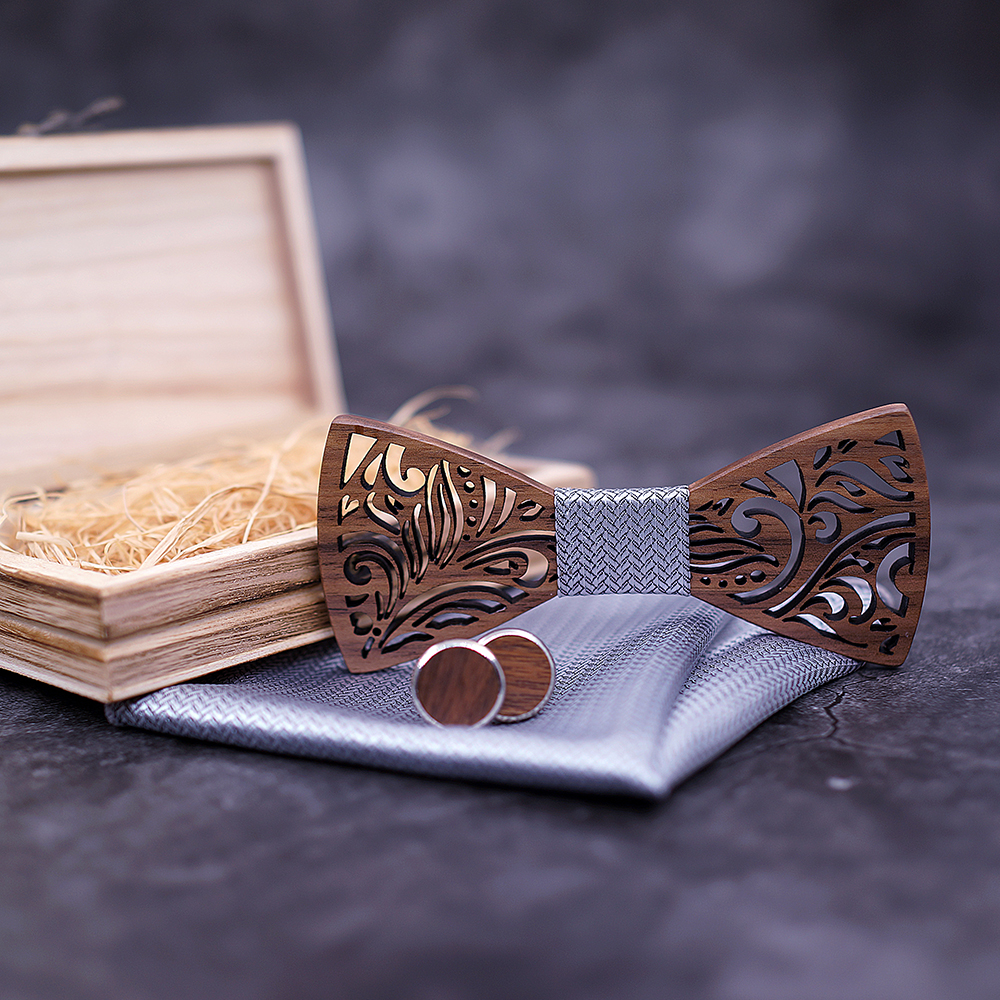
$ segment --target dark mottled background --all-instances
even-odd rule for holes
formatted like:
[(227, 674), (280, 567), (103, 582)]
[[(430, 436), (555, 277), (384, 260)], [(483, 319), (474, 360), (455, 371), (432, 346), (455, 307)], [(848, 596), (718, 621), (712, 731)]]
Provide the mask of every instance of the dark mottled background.
[[(921, 426), (967, 452), (991, 445), (1000, 426), (995, 389), (1000, 357), (994, 348), (1000, 254), (998, 8), (991, 2), (804, 0), (619, 0), (466, 0), (462, 2), (347, 0), (177, 0), (171, 3), (106, 0), (5, 0), (0, 6), (0, 132), (114, 92), (129, 102), (113, 125), (144, 126), (292, 119), (303, 126), (349, 402), (356, 411), (385, 416), (408, 395), (433, 385), (463, 381), (481, 388), (485, 402), (466, 418), (487, 428), (516, 423), (529, 449), (590, 459), (610, 411), (629, 406), (636, 424), (620, 448), (640, 460), (643, 486), (675, 471), (670, 456), (698, 439), (699, 453), (758, 445), (741, 432), (750, 417), (793, 430), (896, 398), (909, 402)], [(624, 486), (625, 465), (611, 465), (601, 478)]]
[(90, 704), (11, 677), (3, 680), (0, 944), (10, 997), (568, 996), (879, 1000), (997, 996), (1000, 973), (998, 662), (999, 357), (994, 326), (1000, 310), (1000, 67), (996, 3), (935, 0), (532, 0), (173, 0), (0, 0), (0, 133), (114, 92), (129, 102), (108, 124), (125, 127), (293, 119), (303, 128), (348, 398), (355, 411), (383, 417), (408, 396), (435, 384), (474, 384), (483, 398), (454, 417), (479, 433), (518, 425), (522, 451), (594, 463), (605, 485), (685, 483), (768, 441), (857, 409), (899, 399), (910, 403), (925, 442), (935, 504), (935, 550), (924, 625), (903, 671), (866, 671), (785, 711), (655, 809), (381, 775), (109, 729)]

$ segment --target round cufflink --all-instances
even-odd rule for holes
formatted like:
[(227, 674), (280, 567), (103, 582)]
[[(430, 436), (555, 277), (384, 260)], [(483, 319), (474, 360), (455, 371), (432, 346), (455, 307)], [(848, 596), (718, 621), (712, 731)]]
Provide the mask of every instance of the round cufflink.
[(427, 721), (442, 726), (482, 726), (493, 720), (503, 703), (506, 692), (504, 672), (495, 654), (481, 644), (471, 640), (456, 639), (440, 642), (427, 649), (418, 660), (411, 679), (411, 688), (414, 704)]
[(549, 651), (541, 641), (525, 630), (514, 628), (496, 630), (478, 641), (494, 654), (500, 663), (506, 679), (506, 695), (495, 719), (500, 722), (519, 722), (532, 718), (540, 712), (550, 697), (555, 682), (555, 667)]
[(510, 628), (498, 630), (477, 641), (460, 639), (443, 641), (427, 649), (416, 663), (411, 680), (411, 691), (415, 706), (426, 720), (438, 725), (482, 726), (492, 721), (517, 722), (531, 718), (543, 708), (554, 686), (555, 672), (553, 660), (543, 643), (525, 630)]

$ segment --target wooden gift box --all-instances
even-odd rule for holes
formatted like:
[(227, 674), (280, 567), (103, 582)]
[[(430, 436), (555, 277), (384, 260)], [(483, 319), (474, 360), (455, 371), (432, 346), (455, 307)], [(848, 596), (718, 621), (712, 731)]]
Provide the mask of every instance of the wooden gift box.
[[(0, 138), (0, 491), (58, 484), (99, 468), (120, 468), (191, 455), (227, 436), (272, 438), (316, 414), (336, 415), (344, 406), (298, 131), (290, 125), (276, 125)], [(332, 635), (319, 580), (315, 529), (309, 528), (114, 576), (0, 550), (0, 666), (101, 701), (117, 700)], [(560, 485), (579, 485), (587, 470), (551, 462), (530, 471)]]

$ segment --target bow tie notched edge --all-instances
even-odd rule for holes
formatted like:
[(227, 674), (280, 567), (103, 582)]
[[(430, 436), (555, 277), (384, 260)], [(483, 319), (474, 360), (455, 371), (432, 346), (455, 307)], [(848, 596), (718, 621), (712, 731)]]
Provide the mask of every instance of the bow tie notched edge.
[(320, 477), (318, 517), (319, 558), (324, 592), (337, 642), (352, 673), (368, 672), (413, 659), (438, 640), (476, 636), (557, 595), (627, 593), (692, 595), (770, 631), (861, 660), (884, 665), (900, 665), (908, 652), (920, 613), (929, 561), (930, 513), (925, 468), (914, 423), (905, 405), (891, 404), (837, 420), (765, 448), (689, 486), (636, 490), (552, 489), (475, 453), (393, 425), (352, 416), (338, 416), (331, 424)]

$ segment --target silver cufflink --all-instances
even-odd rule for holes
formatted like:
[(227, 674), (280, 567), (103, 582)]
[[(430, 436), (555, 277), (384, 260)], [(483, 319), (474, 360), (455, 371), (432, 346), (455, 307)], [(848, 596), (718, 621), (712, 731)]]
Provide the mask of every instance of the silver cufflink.
[(549, 651), (537, 637), (522, 629), (504, 627), (478, 640), (456, 639), (442, 641), (427, 649), (418, 660), (411, 679), (411, 691), (415, 706), (427, 721), (440, 726), (482, 726), (492, 722), (520, 722), (537, 715), (549, 699), (555, 682), (555, 667)]

